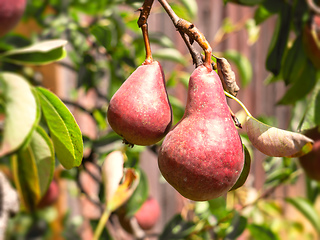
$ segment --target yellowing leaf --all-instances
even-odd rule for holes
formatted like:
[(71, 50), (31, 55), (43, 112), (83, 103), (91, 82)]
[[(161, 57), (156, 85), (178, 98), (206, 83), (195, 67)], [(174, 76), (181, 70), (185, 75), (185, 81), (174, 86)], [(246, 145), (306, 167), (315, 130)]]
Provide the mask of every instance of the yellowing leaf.
[(113, 197), (119, 186), (121, 180), (123, 176), (123, 169), (124, 157), (122, 152), (120, 151), (114, 151), (107, 155), (107, 156), (103, 164), (102, 169), (102, 173), (104, 181), (105, 189), (106, 201), (109, 202)]
[(125, 173), (125, 178), (123, 183), (119, 186), (112, 199), (107, 203), (107, 207), (110, 211), (114, 211), (115, 210), (125, 203), (130, 197), (133, 193), (137, 186), (139, 182), (140, 177), (134, 169), (127, 169)]
[(253, 146), (263, 153), (269, 156), (278, 157), (289, 157), (287, 158), (295, 157), (299, 157), (304, 155), (312, 150), (313, 144), (313, 140), (301, 134), (280, 129), (267, 125), (261, 122), (254, 118), (249, 116), (246, 124), (246, 128), (248, 136)]

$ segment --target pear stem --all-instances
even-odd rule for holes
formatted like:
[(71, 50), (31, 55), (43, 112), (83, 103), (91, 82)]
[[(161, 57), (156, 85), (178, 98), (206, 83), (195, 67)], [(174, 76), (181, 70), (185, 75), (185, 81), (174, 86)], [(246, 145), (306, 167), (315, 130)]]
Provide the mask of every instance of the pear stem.
[(179, 32), (185, 43), (191, 55), (193, 60), (193, 64), (197, 67), (203, 64), (203, 55), (200, 54), (202, 53), (200, 53), (194, 48), (186, 37), (185, 33), (181, 32)]
[(247, 115), (248, 116), (252, 118), (253, 116), (251, 114), (242, 102), (237, 98), (225, 91), (224, 90), (225, 95), (234, 100), (243, 108)]
[(96, 228), (94, 233), (93, 240), (99, 240), (100, 236), (102, 232), (105, 227), (111, 213), (110, 209), (107, 207), (106, 207), (99, 221), (97, 228)]
[(212, 49), (210, 45), (203, 35), (195, 26), (195, 25), (183, 19), (178, 17), (172, 9), (166, 0), (158, 0), (158, 1), (162, 6), (170, 17), (174, 25), (180, 33), (188, 34), (190, 46), (195, 40), (199, 45), (205, 52), (204, 66), (206, 66), (208, 70), (212, 71), (211, 59)]
[(146, 58), (144, 63), (142, 64), (151, 64), (153, 61), (152, 55), (149, 38), (148, 33), (148, 27), (147, 20), (150, 14), (150, 13), (154, 0), (145, 0), (141, 8), (137, 9), (140, 11), (140, 15), (137, 23), (138, 23), (139, 28), (141, 28), (145, 46), (146, 52)]

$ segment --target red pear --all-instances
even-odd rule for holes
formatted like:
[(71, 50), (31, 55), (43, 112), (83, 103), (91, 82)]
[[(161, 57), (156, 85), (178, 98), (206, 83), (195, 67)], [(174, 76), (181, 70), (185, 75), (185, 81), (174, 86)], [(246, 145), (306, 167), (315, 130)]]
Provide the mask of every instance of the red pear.
[(308, 177), (315, 180), (320, 181), (320, 133), (317, 128), (314, 128), (307, 131), (306, 131), (304, 135), (314, 140), (313, 149), (307, 154), (299, 158), (299, 161), (301, 166), (305, 172)]
[(170, 129), (172, 121), (172, 112), (165, 86), (164, 74), (160, 65), (157, 61), (151, 62), (153, 63), (139, 66), (122, 85), (110, 100), (107, 116), (110, 125), (115, 132), (124, 138), (125, 143), (140, 145), (151, 145), (156, 143), (162, 139)]
[(24, 12), (26, 4), (26, 0), (0, 0), (0, 38), (4, 35), (16, 26), (16, 25), (20, 20)]
[(161, 172), (165, 179), (181, 194), (185, 197), (197, 201), (204, 201), (216, 198), (228, 192), (236, 182), (239, 177), (244, 165), (244, 155), (241, 140), (230, 114), (219, 76), (213, 71), (208, 69), (204, 66), (199, 66), (192, 74), (189, 81), (188, 97), (185, 112), (183, 117), (171, 131), (165, 137), (159, 152), (158, 164)]
[(43, 208), (48, 207), (54, 204), (57, 200), (59, 196), (60, 191), (58, 183), (54, 180), (50, 183), (49, 187), (47, 191), (40, 201), (37, 207), (40, 209)]

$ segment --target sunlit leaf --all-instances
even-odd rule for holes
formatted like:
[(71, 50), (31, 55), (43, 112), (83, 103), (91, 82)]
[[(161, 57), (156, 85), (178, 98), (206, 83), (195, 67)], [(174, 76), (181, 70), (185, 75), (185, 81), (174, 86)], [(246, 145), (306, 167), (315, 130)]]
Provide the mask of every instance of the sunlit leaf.
[(320, 219), (319, 214), (312, 204), (307, 200), (301, 197), (296, 197), (294, 198), (286, 198), (286, 201), (291, 204), (307, 218), (313, 226), (318, 233), (320, 233)]
[(126, 169), (125, 174), (124, 180), (122, 184), (120, 184), (113, 196), (111, 200), (107, 203), (107, 207), (110, 211), (114, 211), (115, 210), (125, 203), (131, 196), (136, 188), (139, 182), (140, 175), (133, 169)]
[(244, 160), (244, 166), (242, 170), (241, 174), (239, 178), (235, 184), (230, 190), (230, 191), (235, 190), (240, 187), (243, 186), (247, 179), (248, 178), (251, 167), (251, 157), (249, 152), (246, 146), (243, 143), (244, 153), (245, 153)]
[(17, 64), (26, 64), (39, 65), (46, 64), (63, 59), (66, 55), (66, 51), (63, 47), (67, 44), (67, 40), (46, 40), (48, 41), (43, 41), (24, 48), (16, 49), (11, 50), (4, 53), (0, 54), (0, 60), (10, 62)]
[(67, 169), (78, 166), (82, 163), (83, 150), (83, 144), (82, 135), (80, 129), (73, 116), (69, 110), (57, 96), (48, 90), (40, 87), (36, 88), (40, 99), (42, 111), (49, 129), (50, 133), (58, 159), (63, 166)]
[(263, 123), (252, 117), (248, 117), (246, 124), (246, 128), (248, 136), (253, 146), (263, 153), (269, 156), (280, 157), (297, 157), (302, 156), (312, 150), (313, 140), (301, 134), (280, 129), (267, 125)]
[(107, 156), (102, 166), (102, 173), (104, 181), (105, 188), (106, 202), (110, 201), (113, 197), (119, 186), (121, 180), (123, 176), (124, 153), (120, 151), (114, 151), (107, 155)]
[(5, 107), (5, 118), (3, 134), (2, 141), (0, 149), (0, 156), (10, 153), (18, 149), (26, 140), (31, 134), (33, 130), (37, 124), (39, 120), (40, 115), (40, 111), (37, 105), (37, 100), (33, 93), (31, 88), (28, 82), (23, 78), (17, 74), (4, 72), (0, 74), (0, 82), (2, 83), (3, 87), (0, 94), (3, 96)]

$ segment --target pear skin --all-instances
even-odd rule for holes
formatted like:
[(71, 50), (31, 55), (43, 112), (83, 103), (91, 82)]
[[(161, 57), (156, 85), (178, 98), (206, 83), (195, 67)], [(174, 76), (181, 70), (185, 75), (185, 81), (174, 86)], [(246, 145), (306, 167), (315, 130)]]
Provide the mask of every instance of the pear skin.
[(159, 152), (158, 163), (160, 171), (169, 184), (171, 184), (180, 194), (189, 199), (196, 201), (206, 201), (223, 195), (228, 192), (236, 182), (240, 175), (244, 164), (244, 154), (241, 140), (233, 121), (228, 107), (221, 82), (216, 72), (209, 70), (204, 66), (199, 66), (194, 71), (189, 79), (188, 97), (185, 112), (183, 117), (165, 137)]
[(124, 142), (131, 144), (141, 145), (145, 146), (154, 144), (161, 140), (171, 128), (172, 122), (172, 112), (171, 107), (166, 90), (164, 75), (161, 65), (156, 60), (150, 64), (141, 65), (136, 69), (122, 85), (110, 100), (107, 115), (108, 121), (112, 129), (118, 134), (124, 138)]

